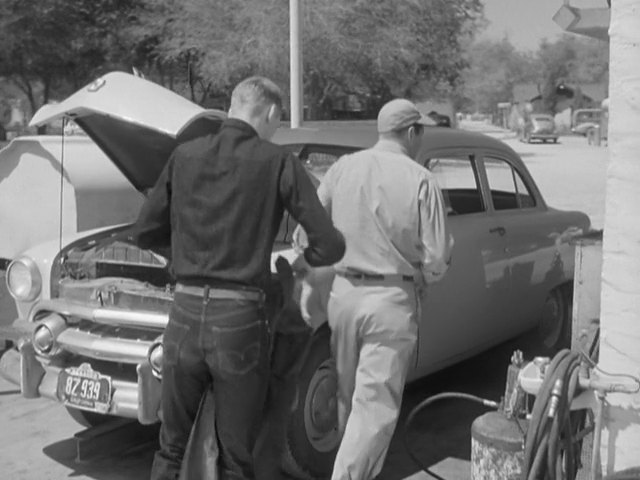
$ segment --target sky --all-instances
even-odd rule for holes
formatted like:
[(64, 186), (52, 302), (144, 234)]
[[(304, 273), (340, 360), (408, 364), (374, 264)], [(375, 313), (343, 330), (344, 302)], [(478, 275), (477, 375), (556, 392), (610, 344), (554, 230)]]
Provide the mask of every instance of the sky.
[[(545, 38), (552, 40), (564, 32), (553, 20), (553, 16), (563, 4), (565, 0), (483, 0), (485, 7), (485, 16), (490, 23), (479, 38), (501, 39), (506, 35), (513, 44), (520, 50), (536, 50), (541, 40)], [(606, 6), (606, 0), (570, 0), (570, 5), (580, 8), (601, 7)]]

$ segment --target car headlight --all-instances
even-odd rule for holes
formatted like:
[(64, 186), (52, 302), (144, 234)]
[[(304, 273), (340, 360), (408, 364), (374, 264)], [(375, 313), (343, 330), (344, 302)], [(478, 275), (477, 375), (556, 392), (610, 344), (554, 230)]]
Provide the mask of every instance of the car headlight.
[(153, 374), (156, 378), (160, 379), (162, 378), (163, 356), (163, 350), (162, 335), (158, 337), (150, 347), (148, 351), (147, 357)]
[(9, 264), (6, 274), (6, 282), (9, 293), (18, 301), (25, 302), (34, 300), (40, 295), (42, 287), (42, 277), (36, 264), (30, 257), (19, 257)]

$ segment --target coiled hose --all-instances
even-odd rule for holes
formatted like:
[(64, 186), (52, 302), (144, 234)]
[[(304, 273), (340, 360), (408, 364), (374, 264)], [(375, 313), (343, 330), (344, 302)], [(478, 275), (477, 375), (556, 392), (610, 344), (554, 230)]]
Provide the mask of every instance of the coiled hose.
[(581, 354), (564, 349), (558, 353), (547, 368), (544, 379), (534, 404), (525, 444), (523, 471), (523, 480), (534, 480), (539, 478), (558, 479), (575, 479), (579, 466), (580, 451), (576, 443), (577, 431), (583, 428), (585, 419), (585, 411), (571, 412), (570, 405), (578, 389), (578, 378), (581, 359)]
[(498, 409), (499, 403), (469, 394), (457, 392), (445, 392), (430, 397), (424, 400), (412, 409), (404, 423), (403, 441), (407, 452), (412, 459), (425, 473), (438, 480), (446, 480), (426, 467), (422, 462), (414, 453), (409, 443), (408, 438), (409, 428), (417, 414), (432, 404), (436, 402), (444, 400), (459, 399), (470, 401), (477, 403), (489, 408)]
[[(575, 479), (579, 465), (580, 450), (577, 444), (582, 436), (577, 435), (578, 430), (583, 429), (586, 416), (584, 411), (570, 412), (570, 405), (577, 391), (581, 354), (562, 349), (553, 359), (547, 368), (543, 382), (537, 395), (526, 436), (522, 480), (549, 479)], [(416, 415), (434, 403), (442, 400), (459, 399), (471, 401), (493, 409), (499, 408), (499, 403), (465, 393), (447, 392), (432, 396), (423, 401), (412, 410), (405, 421), (403, 439), (406, 450), (411, 458), (425, 473), (438, 480), (446, 480), (432, 471), (415, 455), (408, 440), (408, 432)]]

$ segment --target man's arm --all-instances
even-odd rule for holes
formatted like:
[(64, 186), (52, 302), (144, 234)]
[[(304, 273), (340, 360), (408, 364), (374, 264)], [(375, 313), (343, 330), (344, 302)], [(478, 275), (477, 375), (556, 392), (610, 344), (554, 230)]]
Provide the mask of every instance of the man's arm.
[(171, 180), (173, 160), (173, 155), (167, 163), (154, 187), (150, 191), (143, 205), (137, 220), (132, 229), (132, 239), (139, 247), (145, 249), (163, 248), (171, 246), (171, 229), (170, 214), (171, 192)]
[(286, 208), (305, 231), (308, 241), (308, 245), (304, 251), (304, 257), (310, 266), (315, 267), (334, 264), (343, 257), (345, 249), (345, 244), (343, 236), (334, 226), (329, 215), (321, 203), (313, 185), (304, 168), (298, 159), (292, 155), (288, 155), (284, 161), (284, 165), (280, 179), (280, 194)]
[(446, 272), (451, 260), (451, 251), (453, 247), (453, 239), (448, 229), (445, 203), (441, 192), (435, 180), (430, 178), (425, 178), (421, 183), (418, 197), (420, 218), (420, 236), (423, 253), (421, 269), (427, 283), (432, 283), (440, 280)]

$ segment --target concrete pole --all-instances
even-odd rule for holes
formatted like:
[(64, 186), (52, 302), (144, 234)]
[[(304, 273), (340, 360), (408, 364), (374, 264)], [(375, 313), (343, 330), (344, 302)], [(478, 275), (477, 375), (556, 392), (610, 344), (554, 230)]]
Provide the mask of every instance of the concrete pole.
[[(610, 41), (610, 74), (609, 161), (607, 174), (601, 303), (601, 332), (600, 365), (604, 370), (640, 376), (640, 115), (640, 2), (636, 0), (613, 0), (611, 4)], [(640, 394), (609, 394), (604, 411), (604, 427), (600, 452), (604, 474), (640, 472)]]
[(302, 27), (301, 4), (302, 0), (290, 0), (290, 81), (290, 87), (291, 103), (290, 107), (291, 121), (291, 128), (297, 128), (301, 126), (303, 115), (303, 83), (302, 52)]

